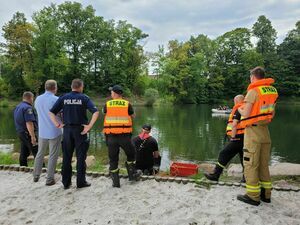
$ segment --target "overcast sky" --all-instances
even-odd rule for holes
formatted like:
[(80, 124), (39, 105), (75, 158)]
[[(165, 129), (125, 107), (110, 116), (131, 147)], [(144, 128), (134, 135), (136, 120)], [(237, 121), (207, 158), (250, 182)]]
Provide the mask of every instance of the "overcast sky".
[[(144, 41), (146, 51), (156, 51), (159, 44), (166, 44), (169, 40), (176, 39), (183, 41), (187, 40), (191, 35), (206, 34), (212, 39), (226, 32), (238, 27), (244, 27), (251, 28), (257, 19), (259, 15), (266, 15), (271, 21), (278, 33), (277, 43), (281, 43), (287, 32), (295, 27), (295, 23), (300, 19), (300, 0), (206, 0), (93, 0), (77, 1), (81, 2), (84, 6), (91, 5), (96, 9), (96, 15), (102, 16), (106, 19), (125, 20), (149, 34), (149, 37)], [(39, 10), (48, 5), (52, 2), (58, 4), (62, 3), (62, 0), (0, 0), (0, 26), (2, 27), (5, 23), (11, 19), (13, 14), (17, 11), (24, 12), (27, 18), (31, 20), (32, 13)]]

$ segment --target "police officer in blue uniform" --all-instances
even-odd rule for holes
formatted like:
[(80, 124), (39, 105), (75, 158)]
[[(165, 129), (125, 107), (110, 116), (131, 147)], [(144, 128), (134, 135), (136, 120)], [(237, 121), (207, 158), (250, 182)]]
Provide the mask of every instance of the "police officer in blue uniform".
[(19, 138), (21, 142), (21, 148), (19, 160), (20, 166), (28, 166), (27, 161), (28, 156), (32, 153), (35, 158), (38, 151), (37, 141), (36, 137), (36, 133), (38, 129), (37, 118), (35, 113), (32, 107), (34, 97), (33, 93), (29, 92), (23, 92), (23, 100), (14, 110), (14, 120), (17, 133)]
[[(77, 171), (77, 188), (89, 187), (91, 184), (86, 181), (85, 173), (86, 171), (86, 164), (85, 162), (89, 145), (89, 141), (87, 134), (97, 120), (99, 113), (93, 102), (87, 96), (82, 93), (84, 86), (83, 81), (79, 79), (74, 79), (71, 86), (72, 90), (71, 92), (64, 95), (59, 98), (50, 111), (50, 117), (55, 126), (59, 128), (64, 128), (63, 137), (63, 148), (62, 182), (65, 189), (69, 189), (71, 185), (72, 167), (71, 163), (74, 149), (76, 149), (76, 153), (77, 163), (76, 167)], [(62, 111), (63, 117), (63, 124), (60, 124), (55, 115)], [(88, 109), (92, 114), (92, 118), (88, 124), (87, 111)]]

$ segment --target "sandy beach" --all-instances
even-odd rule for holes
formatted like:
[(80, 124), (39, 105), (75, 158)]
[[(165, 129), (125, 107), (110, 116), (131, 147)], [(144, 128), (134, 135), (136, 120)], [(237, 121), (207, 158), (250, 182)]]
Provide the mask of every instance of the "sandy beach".
[[(181, 184), (166, 182), (158, 182), (154, 180), (142, 181), (132, 184), (125, 179), (121, 179), (121, 189), (111, 189), (111, 180), (104, 177), (95, 178), (87, 177), (92, 184), (90, 188), (78, 189), (74, 186), (68, 190), (63, 190), (60, 180), (56, 185), (49, 187), (45, 186), (45, 180), (44, 173), (38, 183), (33, 183), (31, 173), (0, 171), (0, 221), (0, 225), (43, 224), (49, 225), (85, 224), (89, 225), (98, 224), (122, 225), (127, 224), (152, 225), (169, 225), (230, 224), (234, 225), (245, 224), (261, 225), (266, 224), (278, 225), (283, 224), (300, 225), (300, 192), (293, 192), (273, 191), (272, 204), (263, 203), (257, 207), (247, 205), (236, 200), (236, 195), (245, 191), (243, 187), (213, 186), (209, 189), (195, 187), (195, 184)], [(75, 184), (75, 176), (72, 183)]]

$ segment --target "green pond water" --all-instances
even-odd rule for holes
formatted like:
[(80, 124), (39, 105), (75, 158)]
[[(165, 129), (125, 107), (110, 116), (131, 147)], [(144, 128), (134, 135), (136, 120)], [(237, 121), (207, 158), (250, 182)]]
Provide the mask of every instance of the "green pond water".
[[(211, 113), (212, 105), (184, 105), (182, 106), (163, 106), (151, 108), (145, 107), (135, 107), (136, 115), (134, 122), (134, 135), (138, 134), (143, 123), (149, 123), (153, 126), (152, 134), (158, 141), (160, 150), (162, 157), (162, 169), (167, 169), (172, 161), (185, 161), (197, 163), (207, 161), (216, 161), (219, 152), (226, 143), (224, 140), (224, 133), (226, 125), (227, 117), (223, 115), (214, 115)], [(272, 139), (272, 150), (271, 163), (278, 162), (285, 162), (300, 163), (300, 140), (299, 136), (300, 130), (300, 126), (299, 122), (300, 116), (300, 105), (294, 105), (278, 104), (276, 113), (276, 117), (270, 126), (270, 131)], [(15, 131), (12, 114), (12, 108), (2, 108), (0, 111), (0, 151), (19, 151), (20, 144)], [(107, 150), (102, 132), (101, 134), (102, 127), (103, 115), (99, 119), (90, 134), (90, 145), (89, 154), (94, 155), (104, 163), (108, 163)], [(123, 152), (119, 161), (126, 160)], [(233, 160), (238, 163), (238, 157)]]

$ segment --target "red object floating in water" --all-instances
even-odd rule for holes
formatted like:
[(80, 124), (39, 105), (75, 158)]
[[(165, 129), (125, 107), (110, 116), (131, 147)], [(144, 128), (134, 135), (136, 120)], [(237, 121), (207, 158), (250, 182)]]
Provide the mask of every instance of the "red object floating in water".
[(198, 173), (198, 167), (200, 167), (196, 164), (188, 163), (172, 162), (171, 166), (170, 167), (170, 172), (171, 176), (179, 176), (184, 177), (194, 175)]

